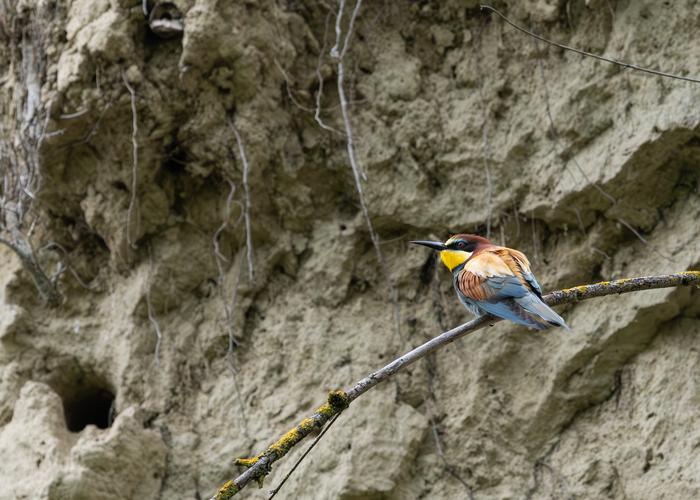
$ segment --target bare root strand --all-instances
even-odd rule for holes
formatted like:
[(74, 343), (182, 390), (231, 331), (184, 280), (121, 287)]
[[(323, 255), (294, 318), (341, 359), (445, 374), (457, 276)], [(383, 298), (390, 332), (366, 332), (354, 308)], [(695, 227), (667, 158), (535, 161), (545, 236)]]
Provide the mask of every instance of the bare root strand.
[(316, 93), (316, 105), (314, 117), (319, 126), (324, 129), (339, 134), (343, 133), (328, 125), (321, 119), (323, 89), (324, 81), (321, 71), (323, 60), (323, 56), (325, 52), (326, 48), (328, 28), (331, 15), (330, 10), (326, 17), (322, 46), (319, 55), (319, 57), (316, 69), (316, 74), (318, 82), (318, 90)]
[[(332, 57), (336, 60), (337, 68), (337, 84), (342, 118), (345, 132), (347, 153), (351, 167), (361, 209), (377, 258), (379, 266), (382, 272), (386, 272), (387, 268), (381, 248), (380, 240), (372, 222), (362, 186), (363, 181), (367, 181), (367, 177), (357, 156), (344, 83), (344, 58), (349, 48), (354, 26), (363, 0), (357, 0), (351, 15), (347, 30), (344, 39), (341, 26), (343, 13), (345, 6), (345, 0), (340, 0), (338, 13), (336, 19), (336, 43), (330, 52)], [(402, 343), (400, 327), (400, 307), (398, 301), (398, 290), (391, 276), (386, 276), (389, 283), (390, 295), (394, 311), (394, 319), (397, 335)]]
[(289, 76), (277, 59), (273, 57), (273, 61), (285, 80), (285, 86), (288, 97), (293, 104), (298, 108), (303, 111), (308, 112), (314, 112), (314, 109), (307, 107), (300, 103), (296, 97), (294, 96), (291, 88), (291, 84)]
[(239, 373), (236, 364), (236, 355), (235, 348), (239, 345), (235, 338), (233, 313), (237, 300), (240, 279), (242, 272), (242, 265), (239, 264), (236, 272), (232, 295), (230, 301), (226, 300), (223, 281), (221, 283), (219, 288), (221, 298), (224, 303), (226, 326), (228, 334), (228, 343), (227, 358), (236, 397), (238, 403), (241, 423), (244, 435), (249, 438), (249, 432), (247, 415), (245, 409), (245, 400), (242, 394), (239, 382)]
[(149, 263), (149, 267), (147, 283), (146, 298), (148, 319), (152, 326), (156, 335), (156, 344), (154, 352), (154, 359), (156, 367), (159, 367), (160, 359), (160, 352), (162, 340), (162, 332), (154, 311), (151, 300), (151, 289), (154, 283), (154, 278), (153, 273), (154, 265), (151, 244), (148, 245)]
[[(243, 473), (225, 484), (210, 500), (228, 500), (253, 481), (261, 483), (266, 475), (270, 472), (272, 464), (287, 454), (293, 447), (314, 430), (322, 428), (331, 418), (345, 409), (356, 399), (380, 383), (389, 379), (397, 372), (456, 340), (501, 320), (491, 316), (481, 316), (469, 322), (447, 331), (415, 348), (359, 381), (348, 392), (336, 391), (329, 394), (328, 402), (317, 409), (315, 413), (301, 422), (261, 454), (251, 459), (240, 459), (235, 462), (249, 468)], [(597, 297), (654, 289), (682, 286), (693, 286), (700, 287), (700, 271), (688, 271), (675, 274), (632, 278), (579, 286), (552, 292), (543, 297), (543, 301), (550, 306), (576, 302)]]
[(137, 192), (139, 151), (138, 138), (138, 121), (136, 103), (136, 94), (134, 89), (129, 83), (125, 73), (122, 70), (122, 79), (130, 95), (132, 118), (132, 166), (131, 195), (127, 214), (126, 229), (126, 237), (128, 245), (133, 249), (137, 248), (135, 243), (132, 239), (132, 224), (134, 212), (137, 210)]
[(672, 258), (659, 250), (647, 240), (630, 224), (625, 220), (619, 217), (615, 219), (625, 227), (633, 234), (644, 244), (648, 246), (651, 250), (659, 256), (671, 262)]
[[(221, 224), (214, 234), (212, 241), (214, 258), (218, 272), (217, 285), (218, 291), (224, 310), (224, 320), (228, 338), (227, 361), (229, 366), (239, 408), (244, 435), (249, 437), (244, 401), (238, 380), (238, 371), (236, 366), (235, 349), (238, 345), (234, 331), (234, 310), (236, 304), (242, 266), (238, 265), (233, 286), (233, 291), (230, 300), (226, 293), (224, 264), (229, 260), (221, 253), (220, 244), (220, 235), (230, 224), (231, 213), (236, 189), (235, 183), (231, 179), (225, 178), (230, 187), (226, 200)], [(242, 208), (241, 215), (233, 225), (234, 228), (239, 224), (244, 212)]]
[(249, 165), (245, 150), (245, 146), (239, 133), (233, 122), (229, 120), (229, 124), (235, 136), (242, 165), (242, 181), (244, 192), (244, 218), (246, 242), (246, 255), (248, 267), (248, 276), (251, 283), (254, 279), (253, 252), (251, 221), (250, 211), (251, 203), (250, 191), (248, 179), (249, 173)]
[[(212, 239), (214, 259), (218, 270), (217, 286), (220, 298), (223, 304), (225, 320), (229, 338), (229, 342), (228, 357), (232, 358), (234, 349), (237, 345), (233, 332), (233, 310), (235, 303), (240, 272), (237, 273), (234, 288), (232, 300), (229, 302), (225, 289), (225, 272), (224, 265), (229, 260), (221, 253), (220, 244), (220, 234), (227, 228), (230, 223), (231, 211), (236, 189), (236, 186), (233, 181), (227, 178), (228, 183), (230, 188), (227, 197), (221, 224), (215, 233)], [(232, 361), (232, 370), (235, 374), (235, 366)], [(238, 224), (239, 220), (234, 226)]]
[(89, 284), (82, 279), (70, 262), (69, 258), (69, 254), (65, 247), (55, 241), (51, 241), (43, 247), (39, 249), (39, 253), (44, 249), (55, 248), (60, 251), (63, 257), (61, 263), (70, 274), (71, 274), (81, 287), (87, 290), (93, 290), (97, 287), (93, 284)]
[(598, 254), (602, 256), (606, 259), (610, 259), (610, 257), (607, 253), (592, 245), (588, 240), (588, 235), (586, 232), (584, 224), (581, 216), (580, 211), (576, 206), (574, 209), (581, 234), (586, 240), (588, 246), (591, 251)]
[(556, 42), (550, 40), (516, 24), (498, 10), (489, 5), (481, 4), (481, 10), (487, 10), (496, 14), (508, 24), (519, 31), (531, 37), (561, 49), (577, 53), (584, 56), (593, 58), (628, 69), (663, 77), (696, 83), (700, 83), (700, 79), (664, 72), (617, 60), (585, 51)]
[(487, 238), (491, 238), (492, 201), (493, 193), (491, 174), (488, 157), (489, 155), (489, 146), (486, 123), (485, 121), (483, 131), (483, 163), (486, 179), (486, 193), (487, 207), (486, 228)]
[(536, 228), (534, 215), (535, 214), (531, 213), (531, 233), (533, 249), (533, 261), (537, 263), (541, 262), (540, 261), (539, 254), (539, 241)]
[(331, 56), (336, 59), (337, 67), (337, 84), (346, 139), (347, 152), (353, 174), (356, 190), (358, 194), (361, 209), (381, 268), (385, 268), (384, 261), (378, 236), (373, 226), (363, 191), (362, 182), (368, 180), (356, 155), (353, 131), (350, 119), (347, 100), (344, 85), (344, 63), (343, 59), (348, 49), (354, 23), (360, 8), (362, 0), (357, 0), (343, 43), (341, 25), (345, 0), (340, 0), (340, 5), (336, 21), (336, 44), (331, 50)]

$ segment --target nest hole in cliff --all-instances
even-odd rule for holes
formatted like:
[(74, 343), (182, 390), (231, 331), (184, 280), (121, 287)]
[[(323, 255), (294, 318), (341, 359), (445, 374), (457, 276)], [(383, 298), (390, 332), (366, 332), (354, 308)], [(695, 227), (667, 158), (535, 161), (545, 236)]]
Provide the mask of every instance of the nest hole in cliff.
[(113, 408), (115, 396), (112, 392), (106, 389), (97, 387), (93, 387), (82, 391), (73, 398), (68, 400), (63, 401), (66, 424), (70, 432), (79, 432), (89, 425), (94, 425), (101, 429), (105, 429), (111, 426), (113, 418)]
[(57, 371), (50, 383), (62, 399), (65, 420), (68, 430), (75, 433), (80, 432), (89, 425), (93, 425), (101, 429), (106, 429), (112, 425), (115, 414), (115, 395), (109, 384), (100, 377), (92, 372), (86, 371), (72, 363)]

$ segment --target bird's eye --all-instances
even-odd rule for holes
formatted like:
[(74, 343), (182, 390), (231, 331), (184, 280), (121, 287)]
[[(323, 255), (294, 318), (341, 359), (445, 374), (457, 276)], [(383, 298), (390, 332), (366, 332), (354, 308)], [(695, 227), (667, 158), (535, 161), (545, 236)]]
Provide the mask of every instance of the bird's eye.
[(457, 242), (456, 247), (457, 249), (462, 250), (466, 248), (466, 242), (462, 241), (458, 241), (460, 242)]

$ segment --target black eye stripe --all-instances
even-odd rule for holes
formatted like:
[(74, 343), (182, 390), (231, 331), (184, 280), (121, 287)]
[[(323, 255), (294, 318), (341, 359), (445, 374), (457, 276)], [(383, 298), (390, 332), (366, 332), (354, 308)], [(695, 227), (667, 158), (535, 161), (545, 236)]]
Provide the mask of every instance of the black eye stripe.
[(449, 249), (450, 248), (454, 250), (466, 251), (468, 252), (473, 251), (476, 245), (472, 242), (466, 242), (462, 240), (459, 240), (449, 245)]

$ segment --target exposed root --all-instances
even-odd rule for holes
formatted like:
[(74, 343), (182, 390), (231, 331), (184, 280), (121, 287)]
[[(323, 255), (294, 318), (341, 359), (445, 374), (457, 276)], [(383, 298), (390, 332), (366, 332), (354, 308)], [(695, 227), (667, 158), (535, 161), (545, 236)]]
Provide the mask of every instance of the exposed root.
[(244, 218), (246, 241), (246, 255), (248, 267), (248, 273), (249, 281), (254, 282), (253, 250), (252, 235), (250, 210), (251, 204), (250, 191), (248, 179), (249, 171), (249, 165), (246, 154), (244, 145), (241, 137), (233, 122), (229, 120), (229, 124), (235, 136), (238, 148), (243, 171), (242, 176), (242, 181), (244, 192), (244, 211), (243, 209)]
[(156, 344), (154, 354), (154, 359), (156, 367), (159, 367), (160, 359), (160, 352), (163, 334), (154, 312), (151, 300), (151, 289), (153, 286), (154, 279), (153, 274), (154, 262), (153, 264), (152, 250), (150, 242), (148, 246), (149, 262), (149, 268), (148, 277), (146, 285), (146, 301), (148, 318), (153, 328), (156, 335)]
[(134, 213), (137, 209), (137, 192), (139, 151), (138, 138), (138, 121), (136, 103), (136, 94), (134, 89), (129, 83), (123, 70), (121, 74), (124, 83), (130, 94), (131, 101), (132, 123), (132, 132), (131, 136), (132, 144), (132, 172), (130, 200), (127, 214), (126, 229), (126, 237), (128, 245), (133, 249), (137, 248), (135, 243), (132, 238), (132, 224)]

